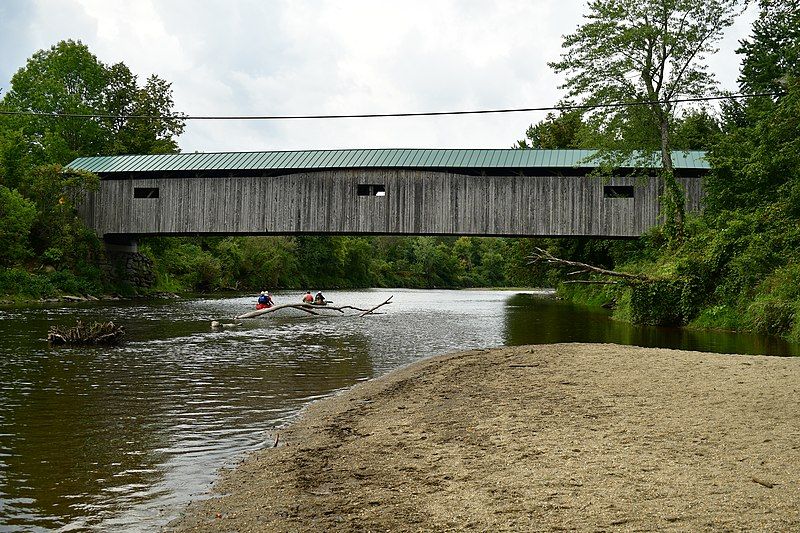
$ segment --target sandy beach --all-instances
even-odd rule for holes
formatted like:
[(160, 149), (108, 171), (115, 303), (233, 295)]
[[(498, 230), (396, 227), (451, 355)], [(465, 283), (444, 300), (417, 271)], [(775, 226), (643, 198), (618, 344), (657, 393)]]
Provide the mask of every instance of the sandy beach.
[(292, 426), (279, 432), (279, 447), (253, 453), (234, 469), (224, 472), (215, 487), (216, 497), (193, 503), (168, 531), (365, 531), (734, 530), (791, 531), (800, 527), (800, 359), (726, 355), (601, 344), (553, 344), (461, 352), (424, 360), (311, 405)]

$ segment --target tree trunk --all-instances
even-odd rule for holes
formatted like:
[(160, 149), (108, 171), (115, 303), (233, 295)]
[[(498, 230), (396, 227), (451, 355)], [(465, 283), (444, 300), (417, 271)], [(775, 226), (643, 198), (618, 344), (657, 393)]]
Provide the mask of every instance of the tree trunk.
[(671, 153), (671, 146), (669, 132), (669, 123), (667, 119), (668, 113), (662, 113), (660, 118), (662, 171), (664, 190), (662, 198), (662, 208), (665, 212), (665, 223), (670, 239), (680, 242), (683, 238), (685, 213), (685, 193), (675, 177)]

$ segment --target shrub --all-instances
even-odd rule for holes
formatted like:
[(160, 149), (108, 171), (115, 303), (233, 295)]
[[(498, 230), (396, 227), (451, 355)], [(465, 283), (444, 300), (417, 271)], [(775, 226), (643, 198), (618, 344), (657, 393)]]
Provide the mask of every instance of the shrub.
[(51, 282), (46, 276), (39, 276), (18, 268), (10, 268), (6, 269), (0, 269), (0, 294), (25, 297), (30, 298), (39, 298), (54, 294), (56, 289)]
[(787, 335), (791, 330), (795, 314), (795, 307), (793, 303), (778, 299), (766, 297), (768, 298), (760, 298), (748, 306), (746, 313), (746, 319), (748, 324), (753, 331), (764, 334), (773, 335)]
[(684, 318), (680, 308), (683, 294), (683, 283), (675, 280), (657, 280), (649, 282), (636, 284), (631, 287), (631, 319), (634, 324), (669, 326), (683, 325)]
[(736, 308), (723, 304), (708, 307), (701, 310), (696, 318), (692, 321), (690, 325), (695, 328), (705, 328), (716, 329), (735, 330), (740, 328), (740, 314)]
[(0, 265), (7, 266), (18, 264), (30, 257), (31, 253), (29, 241), (30, 232), (36, 217), (36, 209), (33, 203), (22, 197), (19, 192), (0, 185), (0, 251)]

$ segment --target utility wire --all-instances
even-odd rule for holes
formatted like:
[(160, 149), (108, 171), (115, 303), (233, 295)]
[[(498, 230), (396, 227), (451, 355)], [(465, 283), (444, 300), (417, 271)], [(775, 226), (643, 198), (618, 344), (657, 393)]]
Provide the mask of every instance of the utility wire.
[(153, 120), (286, 120), (379, 118), (469, 115), (547, 111), (592, 110), (592, 109), (646, 106), (657, 104), (697, 102), (772, 96), (778, 96), (784, 93), (754, 93), (752, 94), (737, 94), (722, 96), (701, 97), (667, 100), (597, 104), (575, 104), (545, 107), (493, 109), (454, 111), (355, 114), (281, 115), (264, 115), (260, 116), (250, 115), (215, 116), (191, 115), (174, 114), (170, 115), (138, 115), (124, 114), (120, 115), (71, 113), (4, 110), (0, 110), (0, 115), (28, 116), (60, 118), (134, 119)]

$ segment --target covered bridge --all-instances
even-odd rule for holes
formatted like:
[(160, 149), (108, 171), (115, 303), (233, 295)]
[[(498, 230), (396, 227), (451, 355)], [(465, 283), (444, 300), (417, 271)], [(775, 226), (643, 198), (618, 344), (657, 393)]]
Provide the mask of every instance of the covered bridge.
[[(154, 235), (389, 234), (427, 235), (636, 237), (659, 221), (659, 181), (651, 171), (625, 166), (606, 179), (590, 175), (597, 167), (586, 150), (450, 149), (355, 149), (339, 150), (283, 151), (87, 157), (76, 159), (67, 167), (95, 172), (101, 177), (100, 187), (80, 209), (87, 223), (108, 241), (135, 241), (137, 236)], [(702, 193), (702, 176), (710, 169), (701, 152), (674, 152), (675, 172), (687, 194), (687, 210), (699, 210)]]

